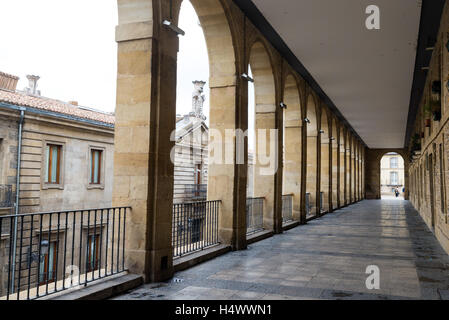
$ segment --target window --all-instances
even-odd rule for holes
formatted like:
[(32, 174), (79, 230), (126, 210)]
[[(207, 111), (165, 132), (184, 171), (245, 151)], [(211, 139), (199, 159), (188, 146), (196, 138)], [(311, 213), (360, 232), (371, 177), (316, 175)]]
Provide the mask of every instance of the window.
[[(39, 283), (40, 285), (48, 283), (54, 282), (56, 277), (56, 248), (57, 242), (52, 242), (48, 243), (46, 240), (41, 243), (41, 253), (39, 271)], [(47, 251), (44, 254), (43, 251)]]
[(390, 168), (396, 169), (397, 167), (398, 169), (398, 159), (397, 157), (394, 157), (390, 158)]
[(90, 184), (101, 184), (101, 178), (102, 160), (103, 150), (91, 149), (90, 173), (90, 178), (89, 180)]
[(52, 184), (60, 184), (61, 166), (61, 155), (62, 147), (59, 145), (48, 144), (46, 147), (46, 164), (45, 183)]
[(87, 272), (90, 272), (98, 269), (99, 255), (98, 256), (99, 250), (99, 242), (100, 236), (98, 235), (89, 235), (88, 240), (87, 253), (86, 258), (86, 266)]
[(390, 185), (398, 185), (398, 172), (390, 172)]

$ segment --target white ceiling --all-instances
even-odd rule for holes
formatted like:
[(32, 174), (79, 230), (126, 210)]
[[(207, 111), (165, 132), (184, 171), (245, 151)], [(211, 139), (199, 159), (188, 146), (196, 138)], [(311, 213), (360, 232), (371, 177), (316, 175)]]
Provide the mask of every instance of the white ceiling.
[[(418, 37), (421, 5), (419, 0), (252, 0), (256, 6), (314, 78), (340, 111), (370, 148), (402, 148), (404, 143), (416, 53), (416, 45)], [(366, 7), (372, 3), (380, 7), (380, 30), (366, 30), (365, 21), (368, 16), (365, 12)]]

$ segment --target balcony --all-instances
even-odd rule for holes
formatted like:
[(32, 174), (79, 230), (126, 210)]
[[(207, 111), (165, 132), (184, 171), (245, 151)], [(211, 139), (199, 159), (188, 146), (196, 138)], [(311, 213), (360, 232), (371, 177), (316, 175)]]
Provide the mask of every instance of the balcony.
[(207, 199), (207, 184), (192, 184), (190, 185), (185, 185), (185, 198), (187, 202), (204, 201)]
[(117, 207), (85, 210), (40, 213), (0, 216), (0, 231), (3, 226), (8, 226), (7, 234), (3, 234), (1, 240), (4, 248), (1, 252), (0, 261), (4, 261), (1, 267), (3, 273), (0, 278), (0, 300), (30, 300), (45, 297), (49, 295), (68, 290), (79, 289), (94, 281), (120, 274), (125, 271), (125, 238), (126, 220), (130, 207)]

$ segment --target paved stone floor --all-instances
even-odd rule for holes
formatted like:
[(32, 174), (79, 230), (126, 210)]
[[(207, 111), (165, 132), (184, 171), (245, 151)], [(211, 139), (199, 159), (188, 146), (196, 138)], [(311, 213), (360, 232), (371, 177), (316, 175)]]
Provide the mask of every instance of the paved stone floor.
[[(449, 258), (409, 202), (393, 200), (372, 200), (362, 202), (335, 212), (283, 233), (249, 246), (248, 250), (232, 252), (184, 271), (175, 274), (175, 278), (169, 282), (145, 285), (114, 299), (298, 299), (449, 299)], [(367, 290), (365, 283), (366, 279), (369, 275), (365, 273), (368, 265), (377, 265), (380, 270), (380, 290)]]

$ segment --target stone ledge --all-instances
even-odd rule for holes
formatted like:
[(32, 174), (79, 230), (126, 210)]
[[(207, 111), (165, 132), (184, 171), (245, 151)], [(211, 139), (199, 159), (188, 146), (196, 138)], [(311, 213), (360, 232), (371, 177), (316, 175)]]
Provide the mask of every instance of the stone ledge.
[(176, 259), (173, 262), (174, 271), (177, 272), (181, 271), (194, 266), (201, 263), (212, 259), (227, 252), (231, 251), (231, 246), (227, 245), (218, 245), (213, 247), (196, 252)]
[(247, 243), (248, 245), (254, 243), (268, 238), (273, 236), (273, 231), (269, 230), (264, 230), (247, 236)]
[(60, 294), (56, 294), (38, 299), (41, 300), (104, 300), (140, 286), (143, 284), (143, 277), (139, 275), (121, 273), (111, 278), (107, 278), (100, 280), (98, 280), (79, 290), (72, 290), (68, 292), (61, 292)]
[(283, 228), (283, 231), (286, 231), (296, 227), (300, 225), (300, 222), (298, 221), (290, 221), (286, 223), (285, 223), (282, 228)]

